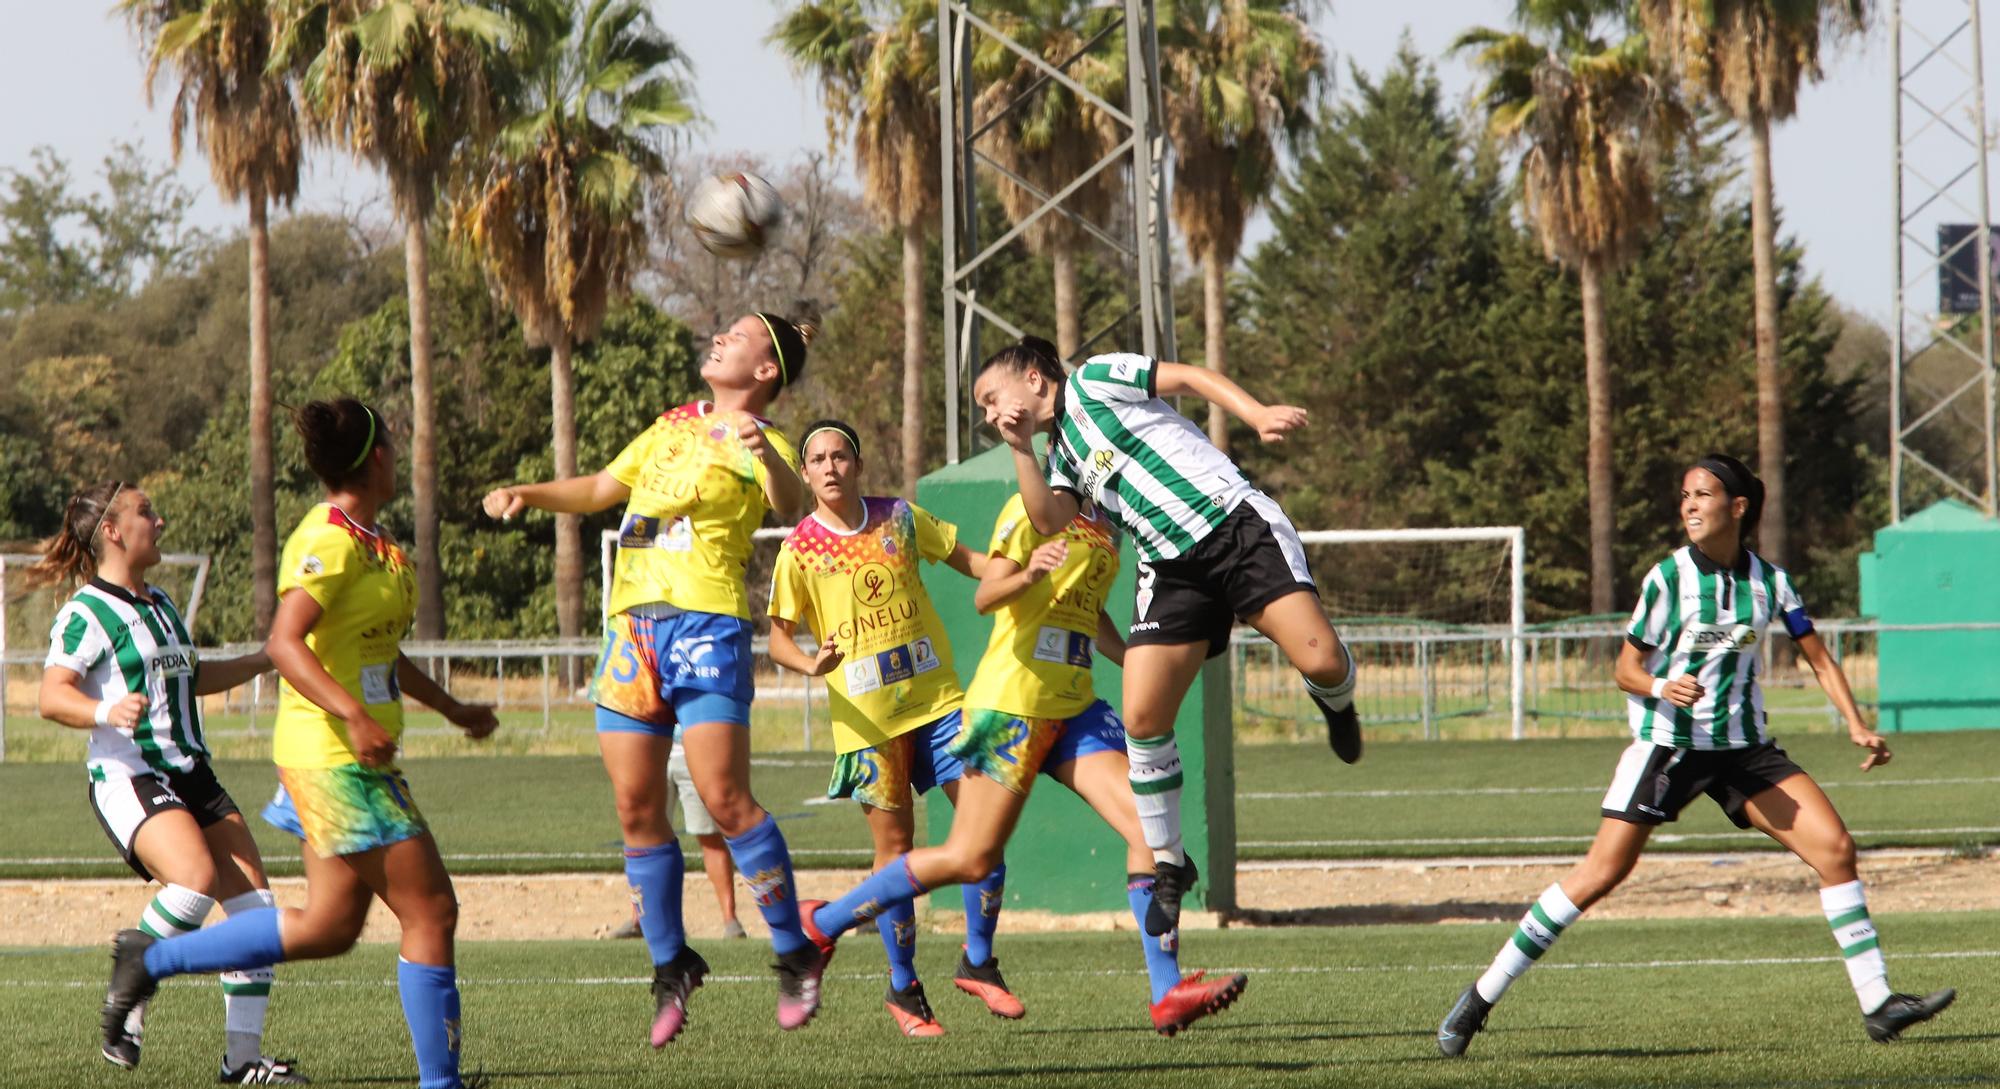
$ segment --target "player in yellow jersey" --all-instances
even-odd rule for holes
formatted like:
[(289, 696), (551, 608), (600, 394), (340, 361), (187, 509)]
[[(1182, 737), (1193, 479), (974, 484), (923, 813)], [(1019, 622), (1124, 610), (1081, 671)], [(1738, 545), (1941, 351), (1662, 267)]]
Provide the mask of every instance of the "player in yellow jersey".
[(487, 514), (505, 520), (529, 507), (569, 514), (592, 513), (625, 503), (604, 645), (593, 686), (599, 744), (621, 824), (627, 878), (654, 967), (651, 1045), (661, 1048), (682, 1030), (688, 997), (709, 971), (707, 963), (686, 945), (682, 914), (684, 862), (666, 811), (667, 766), (678, 737), (695, 789), (721, 832), (771, 931), (779, 982), (778, 1022), (786, 1030), (800, 1028), (817, 1012), (823, 959), (801, 930), (788, 850), (775, 822), (750, 793), (749, 727), (753, 656), (745, 575), (754, 532), (769, 510), (789, 522), (803, 510), (805, 493), (791, 444), (763, 415), (771, 401), (802, 374), (812, 330), (774, 314), (747, 314), (715, 336), (701, 372), (714, 398), (667, 410), (604, 469), (590, 476), (497, 488), (483, 499)]
[(308, 901), (303, 909), (266, 908), (241, 912), (214, 926), (159, 941), (137, 929), (120, 932), (102, 1021), (108, 1032), (151, 995), (158, 981), (187, 972), (257, 970), (279, 962), (339, 956), (358, 940), (373, 898), (381, 898), (402, 926), (397, 979), (423, 1089), (458, 1089), (461, 1029), (454, 959), (457, 901), (441, 856), (395, 759), (403, 724), (403, 694), (440, 711), (471, 738), (484, 738), (498, 726), (490, 707), (459, 703), (399, 651), (414, 614), (416, 585), (408, 559), (375, 522), (398, 488), (394, 453), (379, 415), (355, 399), (310, 402), (294, 414), (308, 463), (327, 491), (287, 541), (281, 561), (278, 605), (266, 649), (283, 682), (273, 745), (282, 789), (264, 816), (302, 838)]
[[(996, 618), (989, 642), (965, 698), (963, 727), (947, 750), (965, 766), (950, 832), (943, 845), (915, 849), (877, 871), (839, 901), (805, 903), (806, 931), (829, 957), (840, 933), (942, 884), (974, 881), (998, 865), (1037, 775), (1047, 774), (1082, 797), (1127, 843), (1128, 903), (1139, 925), (1152, 989), (1151, 1021), (1158, 1032), (1169, 1036), (1233, 1002), (1247, 983), (1243, 975), (1207, 981), (1199, 971), (1182, 980), (1178, 966), (1178, 929), (1156, 937), (1143, 934), (1154, 884), (1152, 851), (1145, 842), (1129, 777), (1122, 722), (1095, 694), (1091, 674), (1093, 652), (1123, 665), (1125, 643), (1102, 606), (1119, 566), (1117, 529), (1099, 511), (1085, 506), (1058, 535), (1037, 532), (1018, 494), (1007, 502), (997, 521), (974, 604)], [(956, 985), (977, 995), (984, 981), (962, 965)]]
[[(863, 461), (856, 431), (838, 420), (820, 420), (808, 425), (802, 447), (804, 474), (817, 506), (784, 541), (774, 569), (771, 599), (771, 659), (797, 672), (827, 677), (837, 754), (828, 797), (852, 797), (860, 804), (870, 827), (878, 869), (911, 849), (914, 832), (912, 796), (936, 787), (955, 800), (964, 766), (945, 749), (960, 731), (962, 698), (948, 638), (918, 572), (920, 561), (939, 562), (976, 579), (986, 558), (958, 542), (956, 527), (903, 499), (865, 496), (858, 490)], [(915, 969), (916, 918), (913, 905), (902, 902), (876, 918), (892, 972), (885, 1005), (907, 1037), (943, 1035)], [(998, 864), (981, 880), (964, 886), (967, 932), (960, 972), (975, 971), (988, 981), (976, 993), (997, 1016), (1019, 1018), (1026, 1012), (1002, 980), (991, 948), (1004, 891), (1004, 866)], [(794, 640), (801, 625), (815, 633), (818, 654), (806, 654)]]

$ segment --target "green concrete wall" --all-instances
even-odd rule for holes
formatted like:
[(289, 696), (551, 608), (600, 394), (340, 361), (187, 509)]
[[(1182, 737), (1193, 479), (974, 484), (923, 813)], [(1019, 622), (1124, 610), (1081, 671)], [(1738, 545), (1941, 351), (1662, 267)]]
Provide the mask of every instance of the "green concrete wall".
[[(1035, 788), (1007, 852), (1006, 906), (1069, 913), (1126, 909), (1124, 844), (1084, 803), (1055, 781), (1043, 775)], [(1222, 910), (1234, 906), (1235, 832), (1230, 687), (1225, 656), (1207, 666), (1183, 705), (1175, 728), (1187, 780), (1183, 796), (1183, 828), (1187, 851), (1198, 861), (1203, 878), (1188, 906)], [(917, 503), (958, 527), (961, 541), (978, 551), (987, 548), (999, 511), (1018, 489), (1011, 453), (1001, 446), (924, 477), (918, 486)], [(976, 613), (970, 581), (941, 565), (925, 565), (922, 573), (950, 640), (961, 682), (969, 683), (990, 635), (992, 620)], [(1129, 624), (1136, 560), (1128, 543), (1123, 551), (1120, 572), (1106, 607), (1121, 628)], [(1120, 707), (1121, 671), (1100, 657), (1093, 675), (1099, 696)], [(941, 842), (948, 831), (952, 810), (936, 793), (928, 807), (928, 841)], [(956, 911), (960, 902), (957, 888), (938, 893), (934, 906)]]
[[(1873, 551), (1859, 556), (1862, 613), (1888, 625), (2000, 621), (2000, 523), (1963, 504), (1948, 499), (1875, 533)], [(2000, 727), (2000, 631), (1952, 631), (1944, 632), (1886, 632), (1879, 635), (1880, 721), (1883, 730), (1916, 731)]]

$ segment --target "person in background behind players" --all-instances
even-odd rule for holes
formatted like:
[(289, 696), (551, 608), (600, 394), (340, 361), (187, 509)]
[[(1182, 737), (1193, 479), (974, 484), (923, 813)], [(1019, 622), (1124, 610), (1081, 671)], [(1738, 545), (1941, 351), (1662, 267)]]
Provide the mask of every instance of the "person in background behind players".
[(1893, 993), (1857, 871), (1854, 841), (1826, 795), (1768, 734), (1758, 644), (1770, 627), (1782, 624), (1847, 724), (1851, 742), (1869, 751), (1861, 771), (1886, 764), (1892, 756), (1884, 738), (1865, 723), (1845, 676), (1817, 634), (1788, 573), (1747, 548), (1763, 510), (1764, 486), (1738, 459), (1713, 453), (1684, 472), (1678, 512), (1690, 542), (1648, 571), (1615, 671), (1616, 684), (1626, 692), (1634, 740), (1621, 756), (1601, 806), (1600, 827), (1584, 861), (1540, 896), (1486, 972), (1462, 993), (1438, 1029), (1437, 1046), (1446, 1057), (1461, 1056), (1497, 1001), (1589, 907), (1609, 894), (1632, 871), (1652, 831), (1704, 793), (1741, 829), (1757, 828), (1799, 857), (1819, 876), (1822, 908), (1842, 953), (1868, 1037), (1883, 1043), (1950, 1006), (1956, 991), (1946, 989), (1924, 996)]

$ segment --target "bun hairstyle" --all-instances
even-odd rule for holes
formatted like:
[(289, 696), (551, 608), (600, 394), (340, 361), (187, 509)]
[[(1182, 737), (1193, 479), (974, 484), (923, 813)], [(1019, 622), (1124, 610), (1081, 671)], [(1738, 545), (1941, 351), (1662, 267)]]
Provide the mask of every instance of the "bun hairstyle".
[(388, 427), (372, 409), (353, 398), (341, 398), (329, 401), (316, 400), (289, 411), (296, 431), (302, 438), (307, 463), (317, 478), (329, 489), (342, 487), (363, 477), (368, 456), (376, 449), (389, 447)]
[(127, 482), (117, 480), (102, 483), (72, 496), (66, 505), (62, 525), (56, 534), (38, 543), (40, 558), (25, 571), (25, 580), (30, 587), (74, 586), (94, 576), (97, 564), (96, 545), (121, 493), (133, 489)]
[(1740, 536), (1745, 542), (1753, 537), (1760, 521), (1765, 497), (1765, 485), (1740, 460), (1725, 454), (1710, 453), (1691, 467), (1705, 470), (1716, 476), (1731, 499), (1742, 497), (1747, 499), (1746, 511), (1740, 521)]
[(1016, 372), (1035, 370), (1051, 383), (1060, 387), (1066, 378), (1056, 345), (1042, 338), (1030, 336), (1022, 339), (1019, 343), (1002, 348), (987, 359), (978, 370), (981, 374), (995, 367), (1003, 367)]
[(843, 421), (830, 418), (823, 418), (814, 421), (808, 425), (798, 446), (800, 457), (816, 435), (822, 432), (832, 432), (843, 436), (857, 459), (861, 458), (861, 446), (855, 429)]
[(765, 312), (755, 312), (755, 316), (764, 324), (772, 342), (772, 354), (779, 367), (779, 375), (772, 392), (772, 397), (800, 379), (806, 368), (809, 345), (818, 333), (818, 326), (808, 321), (795, 322), (783, 316)]

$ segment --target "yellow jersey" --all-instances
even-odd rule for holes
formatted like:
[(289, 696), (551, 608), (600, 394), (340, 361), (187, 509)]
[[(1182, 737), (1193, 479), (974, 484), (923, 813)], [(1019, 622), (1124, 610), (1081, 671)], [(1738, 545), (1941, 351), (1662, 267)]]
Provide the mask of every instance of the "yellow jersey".
[(1039, 534), (1028, 517), (1018, 493), (1001, 509), (989, 549), (990, 557), (1005, 558), (1025, 568), (1036, 548), (1058, 537), (1069, 544), (1065, 562), (996, 611), (990, 640), (966, 694), (966, 706), (1026, 718), (1068, 718), (1081, 712), (1093, 702), (1092, 657), (1100, 613), (1120, 566), (1117, 529), (1100, 511), (1078, 515), (1056, 537)]
[[(377, 529), (360, 525), (337, 506), (324, 502), (312, 508), (287, 540), (280, 563), (278, 595), (297, 589), (310, 595), (323, 611), (305, 642), (328, 674), (361, 703), (392, 738), (400, 739), (405, 722), (396, 670), (401, 640), (415, 617), (417, 591), (414, 571), (403, 551)], [(276, 765), (309, 770), (357, 763), (343, 721), (296, 691), (288, 682), (281, 682), (273, 750)]]
[(611, 462), (606, 471), (631, 491), (621, 524), (608, 609), (613, 616), (639, 604), (664, 603), (683, 610), (750, 618), (745, 579), (755, 531), (769, 509), (765, 491), (767, 467), (742, 444), (736, 430), (745, 419), (754, 419), (780, 457), (796, 471), (799, 459), (789, 440), (766, 420), (741, 411), (717, 412), (709, 402), (695, 402), (666, 411)]
[(945, 629), (919, 576), (918, 560), (937, 562), (951, 555), (958, 544), (956, 527), (899, 498), (864, 497), (864, 525), (850, 533), (833, 530), (814, 515), (806, 516), (785, 540), (775, 563), (769, 615), (805, 627), (820, 638), (835, 637), (845, 657), (827, 676), (837, 753), (873, 747), (952, 712), (962, 698)]

